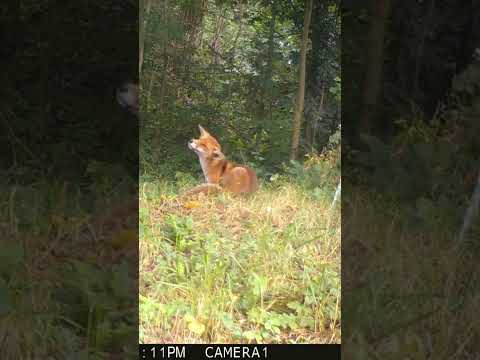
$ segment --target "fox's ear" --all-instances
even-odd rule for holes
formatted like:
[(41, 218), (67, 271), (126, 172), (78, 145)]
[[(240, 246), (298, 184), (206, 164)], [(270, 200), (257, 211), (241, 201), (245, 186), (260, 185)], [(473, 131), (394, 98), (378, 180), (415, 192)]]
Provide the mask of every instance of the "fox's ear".
[(212, 136), (200, 125), (198, 125), (200, 132), (202, 137), (208, 136)]

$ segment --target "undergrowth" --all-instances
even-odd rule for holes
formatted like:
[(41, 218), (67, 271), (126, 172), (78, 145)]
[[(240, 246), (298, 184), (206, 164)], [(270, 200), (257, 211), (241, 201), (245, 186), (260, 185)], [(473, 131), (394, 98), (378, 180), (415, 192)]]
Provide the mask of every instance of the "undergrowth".
[[(480, 283), (478, 262), (479, 250), (478, 214), (474, 219), (465, 241), (460, 242), (459, 234), (478, 174), (478, 130), (479, 100), (478, 95), (471, 100), (440, 107), (434, 117), (427, 122), (420, 112), (397, 122), (398, 134), (388, 142), (372, 136), (364, 137), (368, 150), (360, 153), (348, 151), (344, 154), (348, 162), (346, 178), (350, 182), (344, 184), (347, 196), (343, 198), (343, 244), (342, 259), (347, 266), (343, 266), (342, 283), (344, 293), (343, 312), (348, 315), (348, 329), (343, 331), (346, 357), (357, 359), (478, 359), (478, 347), (480, 327), (475, 319), (480, 299), (478, 291)], [(473, 96), (474, 90), (467, 83), (468, 96)], [(466, 76), (462, 80), (469, 82), (472, 77)]]
[(348, 315), (348, 331), (344, 330), (345, 357), (356, 359), (384, 358), (393, 359), (478, 359), (477, 347), (480, 331), (479, 323), (472, 317), (479, 305), (478, 287), (479, 283), (477, 260), (478, 250), (469, 249), (467, 258), (458, 252), (456, 237), (459, 230), (448, 222), (431, 222), (412, 228), (410, 217), (405, 217), (403, 205), (367, 188), (344, 184), (348, 189), (348, 196), (343, 203), (343, 241), (342, 261), (349, 265), (343, 267), (342, 284), (344, 291), (343, 312)]
[[(0, 191), (0, 312), (0, 344), (2, 359), (46, 359), (51, 358), (86, 359), (107, 359), (116, 356), (123, 358), (137, 356), (137, 349), (132, 340), (138, 332), (136, 288), (137, 267), (136, 256), (124, 256), (131, 251), (136, 252), (137, 237), (115, 232), (102, 224), (102, 217), (121, 200), (117, 194), (125, 194), (132, 184), (124, 182), (108, 185), (107, 180), (110, 176), (103, 177), (96, 173), (97, 182), (88, 188), (52, 179), (21, 185), (4, 176)], [(117, 239), (126, 237), (128, 241), (120, 243)]]
[(198, 183), (192, 176), (177, 172), (175, 181), (144, 179), (140, 184), (140, 343), (155, 343), (340, 343), (341, 327), (340, 242), (340, 214), (339, 203), (330, 208), (339, 174), (339, 151), (324, 157), (313, 157), (303, 166), (296, 164), (289, 166), (283, 174), (277, 174), (263, 180), (258, 192), (248, 197), (235, 196), (224, 193), (216, 196), (201, 196), (180, 202), (178, 195)]

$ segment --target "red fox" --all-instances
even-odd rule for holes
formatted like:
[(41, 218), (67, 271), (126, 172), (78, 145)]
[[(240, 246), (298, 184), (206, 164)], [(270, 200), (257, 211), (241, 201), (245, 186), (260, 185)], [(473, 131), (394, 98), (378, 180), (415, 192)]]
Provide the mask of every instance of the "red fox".
[(247, 194), (255, 192), (258, 187), (256, 174), (250, 167), (243, 165), (239, 165), (226, 159), (217, 140), (199, 124), (200, 134), (200, 138), (190, 140), (187, 147), (192, 150), (197, 154), (207, 183), (194, 188), (186, 193), (189, 195), (201, 192), (215, 192), (225, 190), (234, 193), (242, 193)]

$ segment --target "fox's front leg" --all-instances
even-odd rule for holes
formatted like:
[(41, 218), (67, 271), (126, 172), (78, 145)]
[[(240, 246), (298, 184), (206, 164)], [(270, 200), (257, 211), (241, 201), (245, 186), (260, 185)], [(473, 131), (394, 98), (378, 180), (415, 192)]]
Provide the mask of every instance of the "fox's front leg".
[(182, 193), (182, 198), (191, 196), (196, 194), (203, 193), (207, 194), (217, 193), (223, 191), (223, 189), (220, 185), (211, 183), (207, 183), (196, 186), (183, 194)]

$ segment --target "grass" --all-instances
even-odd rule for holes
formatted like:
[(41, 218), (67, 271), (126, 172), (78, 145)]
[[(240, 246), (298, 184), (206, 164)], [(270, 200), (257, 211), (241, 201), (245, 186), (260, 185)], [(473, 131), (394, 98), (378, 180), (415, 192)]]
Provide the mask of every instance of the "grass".
[(218, 341), (247, 342), (340, 342), (340, 210), (328, 211), (334, 190), (308, 189), (281, 178), (270, 184), (263, 184), (261, 190), (251, 198), (232, 197), (224, 194), (214, 197), (178, 202), (177, 194), (193, 185), (192, 179), (179, 177), (176, 181), (143, 182), (141, 187), (140, 242), (140, 299), (141, 325), (137, 325), (137, 255), (136, 218), (129, 218), (120, 233), (103, 222), (110, 209), (131, 199), (123, 199), (133, 186), (115, 171), (106, 169), (104, 174), (93, 174), (88, 187), (51, 179), (45, 179), (23, 185), (5, 176), (0, 184), (0, 344), (3, 359), (44, 359), (54, 357), (84, 360), (136, 357), (138, 352), (136, 344), (138, 330), (142, 342), (195, 342)]
[[(42, 180), (26, 185), (6, 182), (4, 177), (0, 193), (0, 299), (0, 347), (2, 351), (1, 359), (45, 359), (53, 357), (75, 359), (106, 359), (112, 356), (128, 357), (138, 353), (132, 339), (136, 339), (137, 330), (136, 261), (129, 261), (126, 248), (114, 248), (113, 243), (117, 236), (115, 232), (102, 225), (100, 220), (116, 202), (113, 195), (107, 196), (74, 185), (53, 180)], [(97, 200), (103, 200), (101, 204), (93, 205)]]
[(440, 218), (433, 223), (411, 224), (411, 214), (405, 213), (405, 205), (396, 203), (366, 188), (349, 186), (348, 197), (343, 199), (343, 245), (342, 260), (344, 264), (342, 278), (344, 293), (343, 312), (348, 314), (348, 330), (343, 333), (346, 356), (356, 359), (370, 358), (377, 359), (385, 358), (392, 359), (478, 359), (477, 345), (480, 340), (480, 326), (475, 316), (480, 304), (480, 297), (477, 289), (480, 284), (478, 268), (478, 246), (469, 248), (466, 257), (457, 251), (455, 239), (459, 229), (452, 227), (451, 222)]
[(178, 195), (196, 183), (189, 179), (175, 183), (160, 180), (140, 182), (140, 343), (340, 343), (341, 331), (340, 242), (340, 214), (339, 205), (329, 211), (334, 192), (309, 191), (293, 181), (279, 180), (271, 184), (263, 183), (259, 191), (250, 197), (235, 196), (224, 193), (214, 196), (202, 196), (180, 202)]

